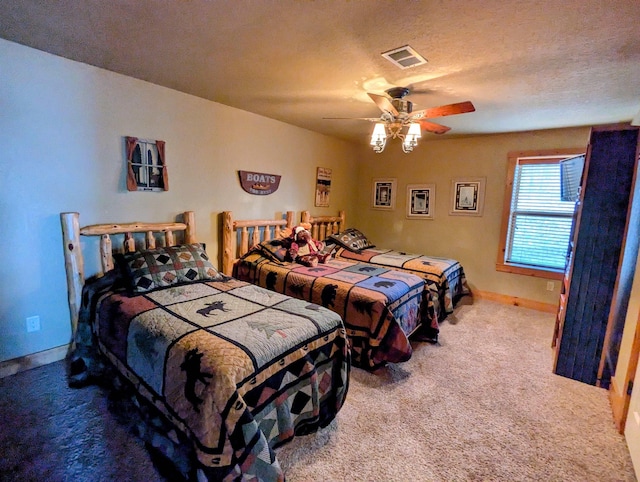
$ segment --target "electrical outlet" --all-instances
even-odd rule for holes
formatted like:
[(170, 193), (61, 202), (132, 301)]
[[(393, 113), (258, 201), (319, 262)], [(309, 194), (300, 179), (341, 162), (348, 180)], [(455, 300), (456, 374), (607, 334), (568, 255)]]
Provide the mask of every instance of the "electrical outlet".
[(40, 322), (40, 318), (41, 317), (37, 316), (26, 317), (26, 324), (27, 332), (32, 332), (39, 331), (41, 328)]
[(555, 288), (555, 283), (552, 281), (548, 281), (547, 284), (547, 288), (545, 288), (549, 291), (553, 291)]

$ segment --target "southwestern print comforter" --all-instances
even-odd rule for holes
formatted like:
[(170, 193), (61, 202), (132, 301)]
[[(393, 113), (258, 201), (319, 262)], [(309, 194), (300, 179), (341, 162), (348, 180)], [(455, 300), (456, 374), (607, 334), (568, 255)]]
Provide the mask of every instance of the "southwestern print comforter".
[(282, 481), (284, 477), (273, 449), (298, 434), (310, 433), (330, 423), (342, 406), (347, 392), (350, 361), (345, 330), (340, 317), (328, 309), (230, 278), (219, 281), (200, 282), (158, 290), (130, 297), (123, 292), (108, 291), (98, 299), (93, 330), (102, 353), (181, 433), (186, 434), (195, 454), (198, 480), (245, 480)]
[(234, 267), (234, 277), (253, 283), (271, 290), (321, 305), (332, 310), (342, 317), (349, 338), (353, 365), (368, 369), (373, 369), (387, 362), (402, 362), (411, 358), (412, 350), (408, 337), (419, 328), (423, 334), (431, 339), (437, 339), (438, 324), (428, 291), (422, 278), (409, 273), (383, 267), (338, 260), (332, 260), (311, 268), (297, 263), (279, 263), (254, 250), (238, 260)]
[(457, 260), (395, 251), (388, 249), (364, 249), (359, 254), (341, 247), (335, 251), (334, 257), (337, 259), (361, 262), (403, 270), (421, 277), (425, 280), (428, 288), (431, 292), (435, 310), (440, 321), (453, 311), (454, 305), (459, 297), (470, 293), (463, 267)]

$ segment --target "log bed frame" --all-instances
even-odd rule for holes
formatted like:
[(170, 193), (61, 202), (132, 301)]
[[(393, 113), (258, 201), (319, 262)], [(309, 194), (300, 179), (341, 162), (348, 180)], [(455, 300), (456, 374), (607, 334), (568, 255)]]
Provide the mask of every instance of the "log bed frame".
[[(281, 237), (283, 231), (294, 226), (294, 211), (287, 211), (285, 219), (273, 220), (234, 220), (231, 211), (224, 211), (222, 222), (222, 273), (231, 276), (235, 262), (253, 247), (261, 242)], [(302, 211), (301, 216), (301, 222), (311, 223), (311, 232), (314, 239), (323, 240), (328, 236), (342, 230), (345, 225), (345, 211), (340, 211), (338, 216), (311, 216), (310, 211)], [(238, 242), (238, 230), (241, 234)]]
[[(85, 283), (84, 260), (79, 236), (100, 236), (100, 254), (102, 271), (95, 276), (100, 277), (113, 268), (113, 252), (132, 252), (136, 250), (136, 244), (135, 233), (144, 233), (144, 243), (145, 249), (154, 249), (156, 245), (156, 233), (161, 233), (164, 239), (164, 246), (172, 246), (176, 244), (174, 232), (184, 231), (184, 244), (196, 243), (195, 215), (193, 211), (183, 212), (183, 222), (155, 223), (144, 223), (138, 222), (119, 224), (99, 224), (80, 227), (79, 222), (79, 212), (66, 212), (60, 214), (63, 242), (64, 255), (72, 333), (72, 344), (75, 337), (81, 303), (82, 290)], [(113, 248), (111, 235), (124, 234), (124, 240), (121, 248)]]
[(337, 234), (346, 228), (346, 216), (344, 210), (340, 210), (337, 216), (312, 216), (309, 211), (302, 211), (301, 216), (301, 222), (309, 223), (313, 226), (311, 228), (312, 238), (323, 241), (332, 234)]
[[(285, 219), (273, 220), (238, 220), (234, 221), (231, 210), (222, 212), (222, 272), (226, 275), (231, 276), (235, 262), (253, 247), (261, 242), (280, 237), (283, 230), (294, 227), (294, 211), (287, 211)], [(240, 231), (240, 241), (238, 242), (237, 231)]]

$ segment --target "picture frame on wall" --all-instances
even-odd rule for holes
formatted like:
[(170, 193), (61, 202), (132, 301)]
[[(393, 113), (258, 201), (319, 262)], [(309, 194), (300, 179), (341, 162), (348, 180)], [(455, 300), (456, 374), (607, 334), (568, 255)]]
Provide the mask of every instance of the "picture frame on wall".
[(168, 190), (168, 175), (166, 166), (165, 141), (160, 140), (140, 139), (136, 137), (129, 136), (125, 136), (126, 166), (127, 170), (126, 183), (128, 191), (143, 191), (160, 192)]
[(379, 178), (377, 179), (373, 179), (372, 204), (372, 209), (391, 210), (395, 209), (396, 187), (396, 178)]
[(315, 207), (329, 207), (329, 200), (331, 185), (332, 170), (328, 168), (318, 167), (317, 168), (316, 184)]
[(406, 217), (412, 219), (434, 219), (435, 203), (435, 184), (409, 184), (407, 187), (407, 207)]
[(453, 179), (451, 185), (451, 202), (450, 215), (482, 216), (483, 211), (486, 178), (482, 177), (469, 177), (463, 178)]

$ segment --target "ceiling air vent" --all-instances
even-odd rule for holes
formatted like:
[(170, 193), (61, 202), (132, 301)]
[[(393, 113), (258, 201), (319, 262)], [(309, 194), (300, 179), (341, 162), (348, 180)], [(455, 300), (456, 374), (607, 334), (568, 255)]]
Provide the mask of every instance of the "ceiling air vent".
[(426, 64), (427, 60), (419, 54), (412, 48), (407, 45), (380, 54), (395, 65), (402, 69), (410, 68)]

